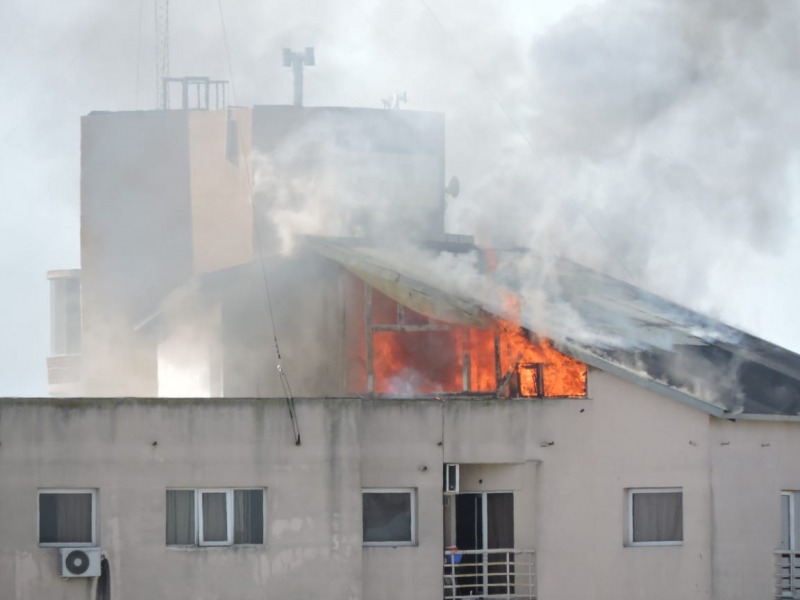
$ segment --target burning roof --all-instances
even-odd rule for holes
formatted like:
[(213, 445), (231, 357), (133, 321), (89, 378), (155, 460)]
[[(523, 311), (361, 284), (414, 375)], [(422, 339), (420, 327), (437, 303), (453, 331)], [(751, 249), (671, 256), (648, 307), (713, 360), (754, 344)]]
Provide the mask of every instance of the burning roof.
[[(577, 361), (607, 371), (718, 416), (736, 417), (743, 414), (800, 415), (800, 356), (618, 280), (564, 259), (548, 261), (528, 250), (485, 251), (466, 245), (453, 252), (407, 247), (378, 247), (360, 242), (325, 239), (310, 240), (313, 250), (339, 263), (379, 292), (421, 313), (466, 326), (508, 331), (512, 324), (545, 337), (546, 343), (538, 348), (550, 348)], [(527, 359), (517, 359), (518, 366), (528, 364)]]
[[(528, 249), (484, 250), (464, 240), (440, 244), (383, 246), (362, 239), (310, 238), (295, 252), (307, 258), (269, 258), (270, 287), (283, 289), (286, 314), (278, 315), (278, 330), (298, 345), (294, 352), (299, 365), (309, 366), (308, 342), (322, 335), (342, 335), (334, 345), (340, 352), (321, 351), (314, 369), (328, 377), (305, 395), (337, 394), (330, 381), (345, 381), (338, 393), (407, 396), (483, 394), (498, 397), (585, 397), (588, 366), (600, 369), (719, 417), (800, 416), (800, 356), (635, 287), (564, 259), (547, 260)], [(264, 272), (257, 261), (199, 276), (187, 289), (205, 297), (228, 298), (227, 314), (238, 314), (251, 340), (260, 340), (267, 333), (252, 312)], [(296, 310), (301, 298), (317, 297), (317, 307), (340, 324), (310, 326), (311, 312)], [(305, 338), (291, 339), (298, 326), (306, 329)], [(237, 356), (251, 356), (254, 346), (246, 346)], [(340, 280), (338, 293), (324, 287)], [(341, 310), (329, 306), (342, 300)], [(306, 289), (313, 279), (317, 287)]]

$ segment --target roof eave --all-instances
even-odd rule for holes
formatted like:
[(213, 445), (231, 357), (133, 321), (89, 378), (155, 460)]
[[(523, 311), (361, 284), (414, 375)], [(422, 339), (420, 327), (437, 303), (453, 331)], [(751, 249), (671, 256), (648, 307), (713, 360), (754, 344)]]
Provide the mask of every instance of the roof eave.
[(649, 390), (668, 397), (674, 400), (718, 418), (729, 418), (730, 414), (725, 408), (719, 405), (701, 400), (682, 391), (668, 385), (646, 377), (641, 376), (612, 362), (604, 360), (589, 352), (573, 346), (566, 348), (559, 344), (558, 349), (573, 358), (593, 367)]

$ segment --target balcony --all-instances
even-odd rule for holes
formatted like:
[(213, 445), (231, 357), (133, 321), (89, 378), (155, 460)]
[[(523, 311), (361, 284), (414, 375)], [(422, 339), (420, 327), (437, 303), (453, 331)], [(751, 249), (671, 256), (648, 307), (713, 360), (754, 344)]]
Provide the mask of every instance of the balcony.
[(478, 597), (509, 600), (534, 600), (536, 596), (535, 565), (535, 554), (533, 550), (521, 549), (492, 549), (490, 550), (469, 550), (445, 551), (444, 562), (444, 598), (452, 600), (474, 600)]
[(776, 582), (775, 599), (800, 599), (800, 551), (795, 551), (781, 550), (774, 553), (775, 559), (775, 578)]

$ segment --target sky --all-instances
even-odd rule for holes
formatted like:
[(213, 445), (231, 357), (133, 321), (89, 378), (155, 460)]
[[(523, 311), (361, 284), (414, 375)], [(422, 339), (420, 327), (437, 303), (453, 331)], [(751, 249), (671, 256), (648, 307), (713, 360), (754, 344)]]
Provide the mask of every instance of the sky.
[[(170, 75), (202, 75), (231, 80), (234, 103), (241, 105), (291, 103), (291, 72), (281, 66), (281, 48), (316, 47), (316, 66), (306, 69), (306, 105), (381, 107), (381, 98), (405, 90), (408, 109), (444, 112), (447, 130), (447, 176), (458, 175), (463, 193), (448, 204), (448, 230), (475, 235), (479, 243), (530, 246), (545, 254), (566, 255), (796, 351), (800, 351), (800, 320), (794, 307), (800, 263), (800, 116), (793, 108), (800, 93), (800, 7), (794, 0), (590, 0), (470, 0), (274, 0), (171, 0), (170, 5)], [(154, 109), (156, 84), (154, 0), (6, 0), (0, 4), (0, 76), (5, 83), (0, 114), (0, 271), (6, 284), (0, 305), (0, 395), (46, 395), (46, 357), (49, 351), (48, 270), (79, 267), (80, 117), (94, 110)]]

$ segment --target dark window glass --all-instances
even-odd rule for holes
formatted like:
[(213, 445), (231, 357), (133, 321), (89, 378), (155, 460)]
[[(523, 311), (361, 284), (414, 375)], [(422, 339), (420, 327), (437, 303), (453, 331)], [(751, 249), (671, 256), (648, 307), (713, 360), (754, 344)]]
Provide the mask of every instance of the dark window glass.
[(234, 544), (263, 544), (264, 523), (263, 518), (263, 490), (234, 490)]
[(227, 494), (224, 492), (202, 492), (202, 513), (203, 517), (202, 530), (202, 537), (204, 542), (224, 542), (228, 540), (227, 521)]
[(403, 542), (408, 543), (413, 541), (412, 532), (412, 503), (411, 492), (363, 492), (363, 528), (364, 542)]
[(166, 541), (166, 545), (193, 545), (195, 541), (195, 494), (193, 490), (167, 490)]
[(72, 544), (89, 544), (93, 542), (92, 535), (93, 516), (92, 511), (92, 496), (91, 492), (81, 493), (51, 493), (41, 492), (39, 496), (39, 543)]
[(652, 542), (678, 542), (683, 541), (682, 525), (682, 492), (634, 492), (632, 496), (633, 526), (632, 539), (633, 543)]

